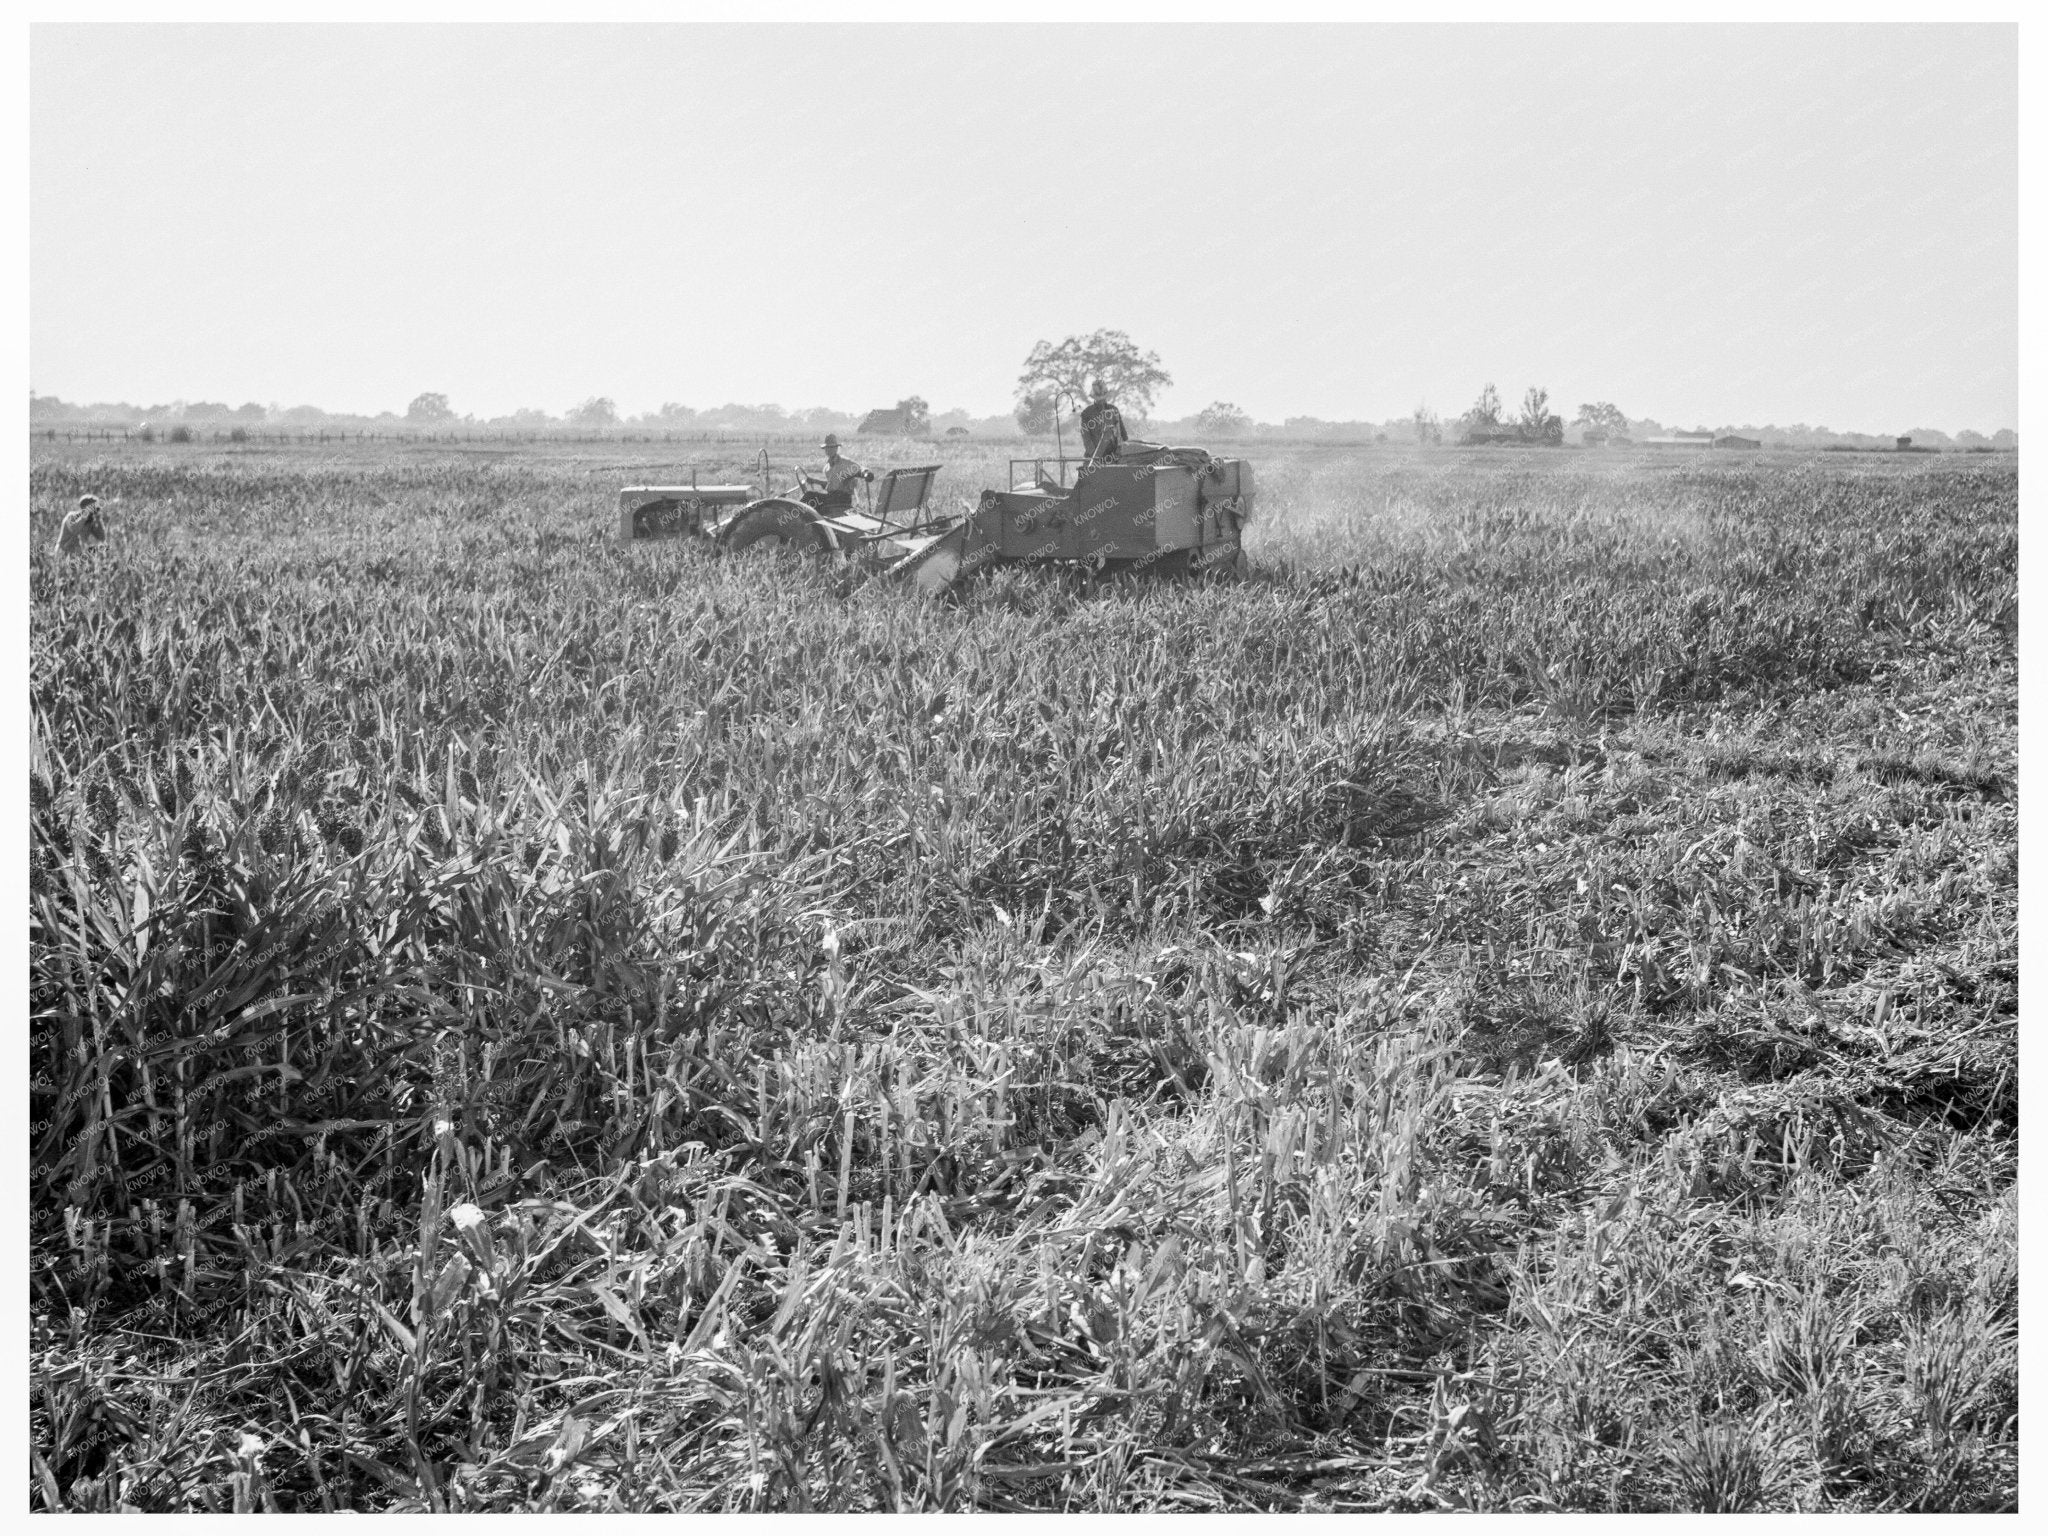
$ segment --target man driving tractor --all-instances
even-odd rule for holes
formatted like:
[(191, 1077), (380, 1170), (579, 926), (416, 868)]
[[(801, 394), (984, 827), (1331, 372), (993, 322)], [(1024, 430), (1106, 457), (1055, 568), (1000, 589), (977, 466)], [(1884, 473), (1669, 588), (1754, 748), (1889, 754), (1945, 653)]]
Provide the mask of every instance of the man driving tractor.
[(873, 482), (873, 472), (848, 458), (842, 457), (837, 434), (827, 433), (821, 445), (826, 455), (826, 463), (822, 476), (804, 470), (803, 477), (807, 486), (822, 484), (822, 490), (814, 502), (808, 494), (805, 498), (823, 512), (838, 512), (851, 510), (853, 499), (852, 485), (855, 480)]

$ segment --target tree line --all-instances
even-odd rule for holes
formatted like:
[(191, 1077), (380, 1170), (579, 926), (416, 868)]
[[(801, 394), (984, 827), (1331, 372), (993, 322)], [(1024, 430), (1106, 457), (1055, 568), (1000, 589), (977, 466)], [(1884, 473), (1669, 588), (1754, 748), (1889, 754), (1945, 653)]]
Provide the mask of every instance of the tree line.
[[(1519, 412), (1511, 414), (1489, 381), (1471, 407), (1447, 423), (1424, 403), (1407, 416), (1383, 423), (1291, 417), (1277, 426), (1262, 424), (1233, 402), (1218, 400), (1179, 422), (1149, 421), (1159, 393), (1174, 383), (1159, 357), (1119, 330), (1103, 329), (1034, 345), (1018, 377), (1014, 404), (1009, 414), (977, 418), (962, 410), (935, 411), (920, 395), (906, 395), (885, 410), (900, 419), (896, 430), (913, 438), (954, 434), (1051, 436), (1057, 415), (1071, 418), (1085, 405), (1089, 383), (1100, 378), (1133, 427), (1226, 439), (1257, 432), (1307, 439), (1560, 443), (1569, 431), (1586, 444), (1622, 442), (1679, 430), (1651, 418), (1632, 418), (1610, 401), (1583, 402), (1568, 424), (1551, 408), (1546, 388), (1526, 389)], [(531, 407), (488, 418), (459, 413), (446, 392), (422, 391), (401, 413), (349, 414), (316, 408), (200, 401), (141, 407), (125, 404), (72, 405), (54, 396), (31, 394), (31, 428), (123, 428), (169, 435), (179, 430), (436, 432), (474, 429), (530, 433), (627, 431), (792, 434), (858, 431), (866, 416), (822, 406), (799, 409), (733, 403), (699, 410), (672, 401), (638, 416), (626, 416), (611, 397), (590, 396), (558, 415)], [(1786, 447), (1891, 446), (1894, 435), (1855, 433), (1797, 422), (1793, 426), (1725, 424), (1715, 429)], [(2018, 436), (2009, 428), (1992, 434), (1913, 427), (1908, 434), (1917, 447), (2015, 449)]]

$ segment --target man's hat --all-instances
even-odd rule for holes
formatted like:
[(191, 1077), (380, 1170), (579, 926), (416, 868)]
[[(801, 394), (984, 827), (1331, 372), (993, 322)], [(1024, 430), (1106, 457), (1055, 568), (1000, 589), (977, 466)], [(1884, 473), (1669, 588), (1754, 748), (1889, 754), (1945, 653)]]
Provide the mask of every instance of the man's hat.
[(79, 498), (78, 506), (82, 510), (88, 507), (95, 507), (99, 505), (99, 498), (95, 495), (88, 493)]
[(1090, 385), (1090, 395), (1096, 399), (1108, 398), (1110, 391), (1105, 381), (1098, 376)]
[(841, 445), (835, 433), (827, 433), (824, 438), (820, 448), (836, 448)]

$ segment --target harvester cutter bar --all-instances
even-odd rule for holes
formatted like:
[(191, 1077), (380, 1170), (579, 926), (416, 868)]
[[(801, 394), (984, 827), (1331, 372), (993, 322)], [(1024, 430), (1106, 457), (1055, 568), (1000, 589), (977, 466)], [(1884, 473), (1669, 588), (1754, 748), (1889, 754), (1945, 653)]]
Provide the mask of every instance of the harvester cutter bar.
[(912, 587), (922, 592), (936, 593), (952, 585), (961, 576), (972, 527), (971, 521), (964, 520), (940, 532), (903, 538), (895, 541), (908, 551), (886, 568), (889, 576), (907, 579)]

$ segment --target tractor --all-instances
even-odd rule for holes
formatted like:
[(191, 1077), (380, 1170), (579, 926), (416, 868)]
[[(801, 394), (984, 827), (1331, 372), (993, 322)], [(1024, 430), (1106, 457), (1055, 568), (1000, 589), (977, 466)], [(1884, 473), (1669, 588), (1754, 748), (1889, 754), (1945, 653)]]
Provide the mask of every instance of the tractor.
[(786, 493), (771, 490), (765, 449), (756, 460), (761, 492), (745, 483), (629, 487), (619, 494), (621, 538), (706, 537), (727, 553), (775, 548), (855, 559), (904, 579), (919, 592), (939, 593), (996, 564), (1057, 564), (1079, 567), (1095, 578), (1217, 575), (1235, 570), (1252, 500), (1252, 470), (1247, 461), (1216, 458), (1200, 448), (1178, 448), (1131, 441), (1108, 456), (1077, 462), (1061, 457), (1009, 460), (1009, 488), (984, 490), (973, 508), (958, 514), (932, 513), (929, 504), (939, 465), (888, 469), (864, 487), (864, 510), (854, 510), (847, 496), (827, 497), (802, 474)]

